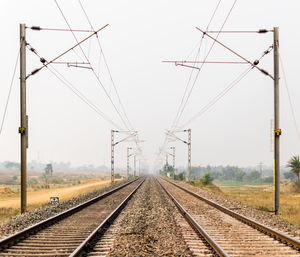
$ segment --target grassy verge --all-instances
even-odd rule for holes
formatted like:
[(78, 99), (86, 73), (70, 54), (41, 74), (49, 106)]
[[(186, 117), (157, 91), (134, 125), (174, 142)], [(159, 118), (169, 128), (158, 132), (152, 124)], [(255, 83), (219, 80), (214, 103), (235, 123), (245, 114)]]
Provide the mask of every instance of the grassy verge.
[[(60, 198), (60, 202), (70, 199), (79, 195), (88, 193), (93, 191), (104, 187), (110, 185), (110, 180), (89, 179), (84, 181), (77, 185), (66, 185), (65, 187), (45, 189), (32, 190), (28, 190), (27, 197), (27, 209), (32, 210), (45, 205), (49, 203), (49, 200), (52, 195)], [(0, 222), (12, 216), (20, 214), (20, 192), (10, 192), (6, 194), (0, 194)]]
[[(223, 194), (231, 198), (239, 201), (247, 205), (257, 209), (270, 212), (274, 210), (274, 199), (273, 186), (267, 185), (269, 186), (264, 185), (258, 186), (250, 185), (244, 186), (219, 186)], [(300, 193), (293, 192), (293, 190), (290, 184), (284, 184), (280, 186), (282, 192), (280, 195), (280, 216), (281, 218), (298, 227), (300, 227)]]
[(250, 182), (244, 181), (237, 181), (223, 180), (221, 181), (218, 180), (214, 181), (215, 184), (219, 186), (236, 186), (253, 185), (270, 185), (270, 183), (265, 183), (258, 181), (248, 181)]
[[(226, 181), (222, 183), (217, 182), (215, 186), (213, 183), (205, 186), (201, 184), (199, 180), (195, 180), (190, 182), (191, 185), (198, 187), (211, 192), (216, 193), (241, 202), (256, 209), (269, 212), (273, 212), (274, 208), (274, 189), (272, 185), (264, 185), (258, 184), (249, 185), (249, 183), (243, 184), (243, 182), (230, 181)], [(281, 192), (280, 197), (280, 217), (285, 220), (299, 228), (300, 228), (300, 187), (296, 188), (292, 183), (283, 183), (280, 187)]]

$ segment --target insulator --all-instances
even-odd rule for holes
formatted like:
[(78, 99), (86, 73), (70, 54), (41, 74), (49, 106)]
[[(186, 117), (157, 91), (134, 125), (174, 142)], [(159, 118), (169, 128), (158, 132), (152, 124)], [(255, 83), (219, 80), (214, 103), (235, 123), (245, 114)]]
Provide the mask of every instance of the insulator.
[(38, 68), (34, 70), (31, 72), (31, 75), (33, 75), (40, 71), (40, 68)]
[(261, 72), (268, 76), (270, 74), (268, 72), (263, 69), (260, 69)]
[(42, 57), (41, 56), (40, 61), (44, 64), (46, 62), (48, 62)]
[(261, 29), (257, 32), (260, 33), (267, 33), (269, 31), (266, 29)]
[(255, 60), (253, 64), (256, 65), (260, 64), (259, 63), (259, 60)]
[(34, 30), (40, 30), (42, 29), (38, 26), (32, 26), (31, 29)]

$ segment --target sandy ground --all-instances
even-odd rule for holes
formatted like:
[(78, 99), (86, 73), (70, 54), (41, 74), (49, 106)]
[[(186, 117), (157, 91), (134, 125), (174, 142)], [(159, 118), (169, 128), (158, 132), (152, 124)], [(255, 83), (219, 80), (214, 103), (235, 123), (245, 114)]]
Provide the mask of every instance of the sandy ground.
[[(110, 184), (110, 180), (100, 181), (100, 180), (95, 182), (93, 179), (93, 181), (78, 185), (65, 187), (61, 188), (47, 189), (43, 189), (38, 191), (28, 192), (27, 197), (28, 207), (32, 206), (36, 207), (45, 204), (49, 202), (50, 197), (59, 197), (59, 200), (62, 201), (69, 199), (76, 196), (80, 194), (87, 193), (92, 191), (106, 186)], [(0, 204), (0, 208), (20, 208), (20, 196), (14, 197), (9, 197), (9, 199), (3, 199), (1, 196)]]

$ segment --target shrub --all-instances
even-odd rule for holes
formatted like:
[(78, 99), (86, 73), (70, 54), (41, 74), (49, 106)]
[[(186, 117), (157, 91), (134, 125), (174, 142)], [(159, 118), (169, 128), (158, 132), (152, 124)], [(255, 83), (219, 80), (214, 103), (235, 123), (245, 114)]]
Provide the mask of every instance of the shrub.
[(183, 172), (180, 173), (174, 176), (174, 179), (177, 180), (181, 180), (181, 181), (185, 180), (185, 177)]
[(205, 173), (207, 174), (204, 174), (200, 180), (200, 182), (202, 185), (206, 185), (211, 184), (214, 179), (213, 179), (209, 173)]

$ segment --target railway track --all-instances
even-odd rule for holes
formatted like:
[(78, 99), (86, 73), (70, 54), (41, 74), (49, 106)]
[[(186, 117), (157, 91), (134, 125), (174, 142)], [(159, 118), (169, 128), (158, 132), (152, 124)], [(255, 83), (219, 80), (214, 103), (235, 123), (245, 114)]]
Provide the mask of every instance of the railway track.
[(31, 256), (29, 257), (38, 256), (50, 257), (57, 256), (80, 256), (86, 252), (88, 248), (94, 244), (94, 241), (102, 235), (112, 221), (117, 217), (128, 201), (145, 180), (143, 178), (129, 182), (110, 191), (73, 208), (39, 223), (3, 239), (0, 242), (0, 256)]
[[(237, 213), (228, 209), (168, 180), (159, 178), (158, 181), (162, 187), (172, 200), (185, 218), (193, 228), (213, 249), (214, 253), (220, 256), (300, 256), (300, 241), (297, 240)], [(197, 251), (194, 255), (198, 256)]]

